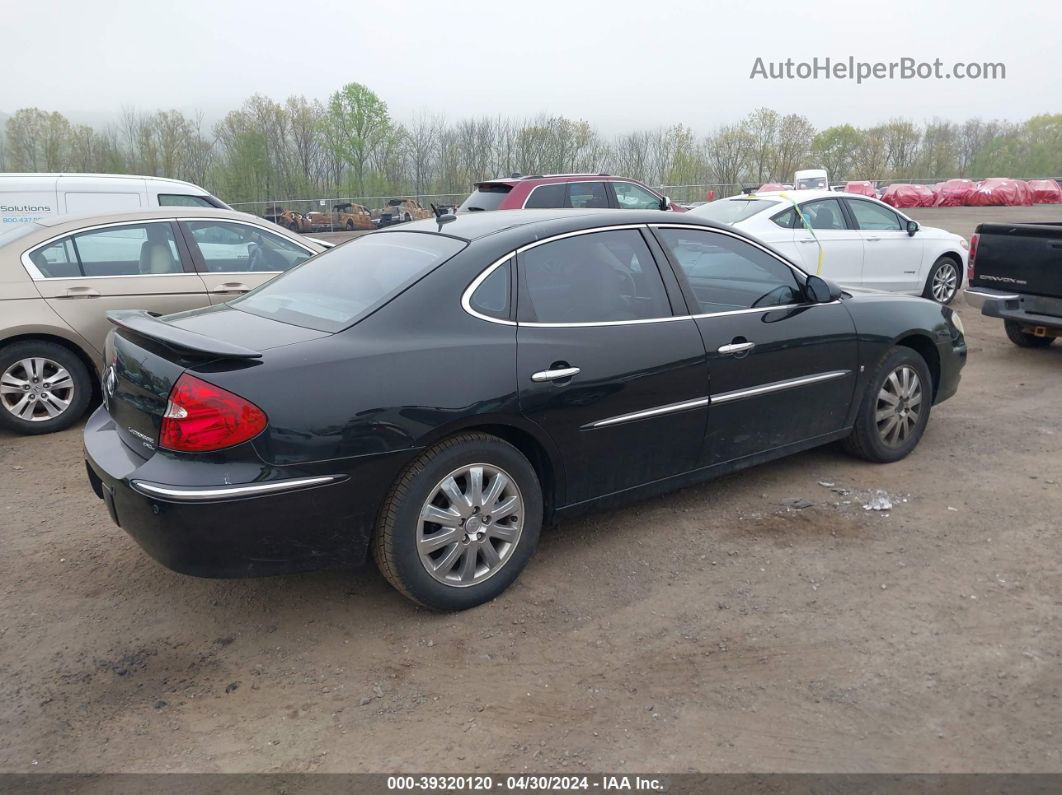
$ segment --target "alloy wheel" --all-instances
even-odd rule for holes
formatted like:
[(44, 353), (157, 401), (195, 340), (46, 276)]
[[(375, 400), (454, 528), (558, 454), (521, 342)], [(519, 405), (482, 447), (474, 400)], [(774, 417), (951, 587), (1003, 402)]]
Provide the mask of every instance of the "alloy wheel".
[(875, 418), (880, 440), (889, 447), (900, 447), (907, 443), (918, 424), (923, 408), (922, 404), (923, 396), (921, 381), (916, 371), (910, 365), (901, 365), (889, 374), (878, 393)]
[(520, 538), (524, 516), (524, 501), (518, 485), (508, 473), (493, 465), (477, 463), (461, 467), (448, 474), (435, 486), (421, 509), (416, 540), (420, 561), (430, 576), (447, 586), (466, 587), (481, 583), (499, 571), (511, 557)]
[(934, 299), (938, 302), (944, 304), (949, 302), (953, 297), (957, 289), (958, 281), (958, 273), (956, 267), (950, 260), (945, 260), (937, 269), (932, 279), (931, 290)]
[(74, 399), (75, 385), (68, 371), (55, 361), (41, 357), (30, 357), (13, 362), (0, 376), (0, 404), (14, 416), (24, 421), (41, 422), (54, 419), (66, 412)]

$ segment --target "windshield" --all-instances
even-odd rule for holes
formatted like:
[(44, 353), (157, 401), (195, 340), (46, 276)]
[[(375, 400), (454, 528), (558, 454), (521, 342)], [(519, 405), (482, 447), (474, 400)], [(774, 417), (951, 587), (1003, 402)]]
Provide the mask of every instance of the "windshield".
[(698, 206), (691, 210), (691, 214), (706, 218), (719, 223), (732, 224), (742, 221), (768, 208), (778, 205), (779, 201), (768, 199), (731, 198), (719, 200)]
[(807, 178), (797, 179), (795, 187), (798, 190), (828, 189), (828, 186), (826, 178), (818, 177), (820, 178)]
[(42, 227), (38, 224), (34, 223), (23, 223), (19, 224), (14, 224), (9, 227), (0, 227), (0, 247), (4, 246), (17, 240)]
[(282, 322), (326, 332), (336, 332), (353, 324), (384, 304), (464, 248), (466, 243), (449, 237), (428, 233), (391, 232), (370, 234), (325, 252), (241, 297), (229, 302), (233, 308)]
[(465, 211), (494, 210), (498, 208), (507, 195), (512, 189), (511, 185), (500, 184), (479, 185), (478, 188), (459, 206), (458, 211)]

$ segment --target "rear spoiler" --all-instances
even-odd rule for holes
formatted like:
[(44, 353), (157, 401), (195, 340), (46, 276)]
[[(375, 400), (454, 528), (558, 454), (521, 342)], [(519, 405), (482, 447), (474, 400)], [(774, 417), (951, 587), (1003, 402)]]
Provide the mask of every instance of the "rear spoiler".
[(263, 357), (261, 353), (178, 327), (159, 319), (145, 310), (112, 310), (106, 312), (107, 319), (114, 325), (159, 342), (167, 346), (196, 353), (232, 359), (255, 359)]

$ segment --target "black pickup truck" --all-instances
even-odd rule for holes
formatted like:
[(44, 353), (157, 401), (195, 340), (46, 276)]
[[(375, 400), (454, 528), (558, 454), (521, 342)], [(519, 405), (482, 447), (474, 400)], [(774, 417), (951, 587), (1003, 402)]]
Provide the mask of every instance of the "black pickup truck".
[(1040, 223), (1006, 224), (987, 223), (979, 225), (970, 241), (966, 303), (981, 309), (983, 315), (1002, 318), (1008, 338), (1021, 347), (1046, 347), (1062, 334), (1062, 223), (1046, 222)]

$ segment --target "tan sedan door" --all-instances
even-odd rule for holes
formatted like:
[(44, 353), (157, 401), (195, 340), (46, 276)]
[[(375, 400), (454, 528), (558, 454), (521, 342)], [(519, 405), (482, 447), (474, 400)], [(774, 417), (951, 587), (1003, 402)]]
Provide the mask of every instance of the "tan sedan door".
[(209, 305), (205, 283), (193, 269), (174, 222), (165, 219), (109, 225), (86, 229), (43, 244), (27, 252), (24, 259), (38, 290), (49, 305), (96, 349), (97, 356), (101, 359), (106, 336), (111, 327), (105, 316), (106, 311), (116, 309), (140, 309), (166, 314)]
[(179, 222), (209, 295), (211, 303), (223, 303), (256, 287), (308, 259), (316, 253), (288, 238), (251, 223), (232, 220), (186, 219)]

